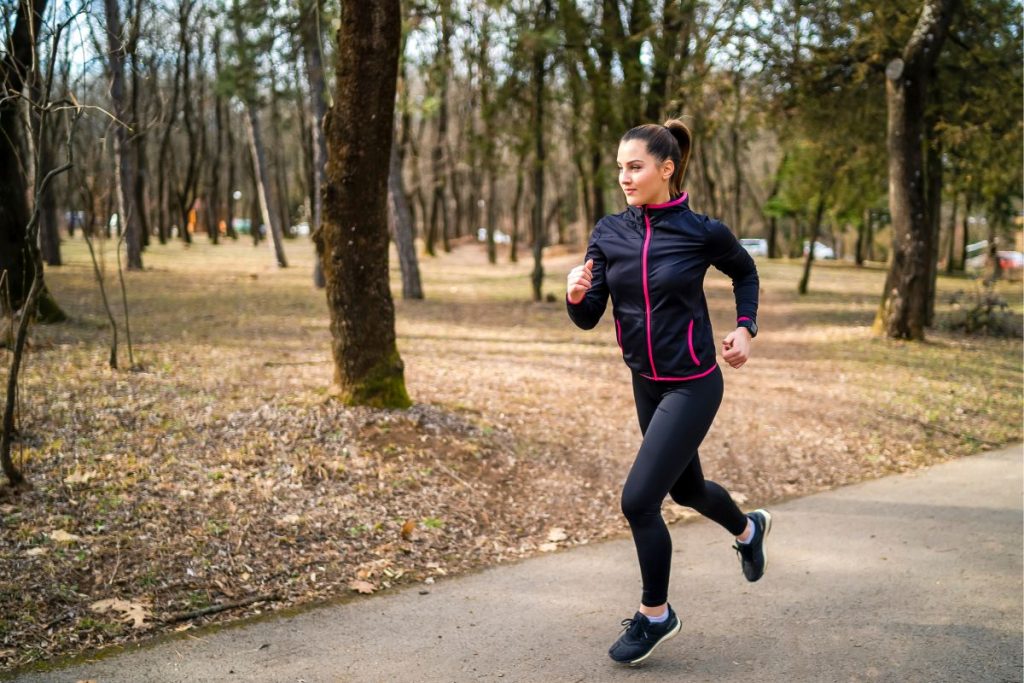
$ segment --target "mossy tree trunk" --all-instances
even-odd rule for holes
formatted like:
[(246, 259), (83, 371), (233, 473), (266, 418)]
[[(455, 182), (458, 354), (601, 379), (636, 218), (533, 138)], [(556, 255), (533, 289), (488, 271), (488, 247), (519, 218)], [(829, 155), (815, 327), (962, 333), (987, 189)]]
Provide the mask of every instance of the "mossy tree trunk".
[(889, 198), (893, 235), (893, 256), (873, 328), (889, 337), (923, 340), (928, 310), (930, 258), (933, 254), (932, 224), (926, 195), (924, 154), (926, 101), (930, 73), (940, 53), (957, 0), (924, 0), (916, 27), (900, 58), (892, 59), (886, 70), (886, 92), (888, 117), (887, 136), (889, 159)]
[(394, 307), (389, 288), (387, 211), (388, 191), (388, 164), (393, 138), (394, 112), (401, 25), (399, 0), (366, 3), (359, 0), (344, 0), (337, 37), (336, 93), (326, 118), (327, 163), (322, 226), (316, 237), (321, 255), (331, 320), (335, 391), (345, 403), (387, 407), (408, 407), (410, 401), (404, 385), (404, 367), (396, 346)]

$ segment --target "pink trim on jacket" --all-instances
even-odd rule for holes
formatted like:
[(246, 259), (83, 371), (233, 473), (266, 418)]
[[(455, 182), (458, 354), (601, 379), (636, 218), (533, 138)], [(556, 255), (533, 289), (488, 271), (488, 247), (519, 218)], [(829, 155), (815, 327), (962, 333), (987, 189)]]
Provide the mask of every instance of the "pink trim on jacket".
[(643, 288), (645, 301), (646, 323), (646, 334), (649, 359), (654, 379), (657, 379), (657, 370), (654, 362), (651, 329), (651, 308), (648, 281), (648, 252), (652, 234), (652, 230), (649, 217), (644, 210), (644, 216), (646, 227), (645, 237), (642, 254), (642, 266)]
[(694, 350), (693, 341), (693, 336), (694, 320), (691, 319), (688, 327), (687, 340), (689, 352), (695, 365), (700, 366), (701, 364)]
[(643, 378), (655, 381), (686, 381), (698, 379), (707, 376), (718, 367), (716, 362), (707, 370), (699, 374), (682, 377), (654, 377), (640, 373)]
[(668, 202), (657, 204), (651, 204), (647, 205), (647, 209), (658, 209), (667, 208), (678, 205), (686, 201), (688, 197), (688, 193), (684, 191), (680, 196)]

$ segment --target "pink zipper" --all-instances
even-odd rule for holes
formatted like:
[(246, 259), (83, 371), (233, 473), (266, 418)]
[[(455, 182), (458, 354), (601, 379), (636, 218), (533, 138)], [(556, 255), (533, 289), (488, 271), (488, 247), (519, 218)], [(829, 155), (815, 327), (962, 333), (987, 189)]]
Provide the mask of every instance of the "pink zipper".
[(658, 376), (653, 356), (653, 350), (651, 332), (651, 309), (648, 282), (648, 255), (649, 247), (652, 235), (652, 230), (649, 217), (645, 208), (644, 215), (646, 229), (645, 238), (642, 255), (642, 264), (643, 286), (645, 301), (647, 346), (653, 379), (657, 380)]
[(700, 362), (694, 350), (693, 341), (693, 337), (694, 321), (695, 320), (691, 319), (688, 329), (687, 338), (688, 346), (691, 357), (694, 363), (698, 366), (700, 366)]

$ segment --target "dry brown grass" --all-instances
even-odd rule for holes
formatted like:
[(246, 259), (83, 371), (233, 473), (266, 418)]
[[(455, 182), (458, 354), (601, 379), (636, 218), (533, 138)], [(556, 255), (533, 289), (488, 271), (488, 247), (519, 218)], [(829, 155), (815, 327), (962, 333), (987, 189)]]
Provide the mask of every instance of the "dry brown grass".
[[(287, 245), (294, 268), (277, 270), (268, 249), (243, 243), (211, 247), (201, 239), (192, 247), (155, 245), (145, 256), (147, 272), (127, 274), (136, 354), (144, 372), (112, 371), (105, 366), (108, 334), (83, 244), (66, 243), (67, 266), (48, 271), (49, 285), (73, 322), (35, 330), (23, 381), (19, 458), (34, 489), (0, 499), (0, 666), (9, 667), (160, 632), (348, 594), (363, 581), (377, 590), (624, 533), (617, 494), (639, 440), (625, 368), (607, 320), (590, 333), (572, 327), (561, 303), (563, 275), (578, 257), (563, 250), (547, 259), (548, 284), (560, 303), (529, 303), (529, 262), (489, 266), (477, 244), (422, 263), (427, 301), (397, 302), (399, 346), (415, 408), (407, 413), (342, 409), (326, 395), (331, 376), (324, 295), (311, 287), (312, 247), (305, 241)], [(799, 264), (762, 262), (761, 329), (753, 360), (739, 372), (726, 368), (726, 399), (700, 454), (707, 475), (728, 487), (749, 506), (912, 468), (1020, 439), (1022, 342), (934, 333), (926, 344), (884, 341), (869, 332), (884, 272), (819, 263), (806, 298), (795, 295)], [(716, 272), (708, 277), (708, 296), (719, 337), (732, 317), (730, 284)], [(137, 629), (89, 606), (107, 597), (149, 607), (146, 624)], [(180, 621), (187, 612), (255, 596), (274, 599), (200, 619)], [(1021, 284), (1004, 283), (1001, 291), (1020, 310)], [(971, 286), (967, 281), (943, 278), (942, 292)], [(75, 534), (79, 541), (54, 541), (54, 530)], [(671, 519), (689, 514), (668, 503)]]

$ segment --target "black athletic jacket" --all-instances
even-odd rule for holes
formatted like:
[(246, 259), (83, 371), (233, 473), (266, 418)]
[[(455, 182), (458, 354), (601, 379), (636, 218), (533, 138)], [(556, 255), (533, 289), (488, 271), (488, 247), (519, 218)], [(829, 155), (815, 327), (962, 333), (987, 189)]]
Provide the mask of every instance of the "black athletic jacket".
[(592, 285), (579, 305), (567, 302), (569, 316), (577, 326), (589, 330), (598, 323), (611, 296), (617, 339), (627, 366), (643, 376), (656, 381), (693, 380), (711, 373), (716, 366), (716, 348), (702, 283), (708, 267), (713, 265), (732, 279), (738, 322), (747, 319), (756, 322), (759, 282), (755, 264), (726, 225), (690, 210), (685, 192), (678, 198), (663, 204), (629, 207), (626, 211), (600, 219), (592, 233), (585, 258), (594, 260)]

